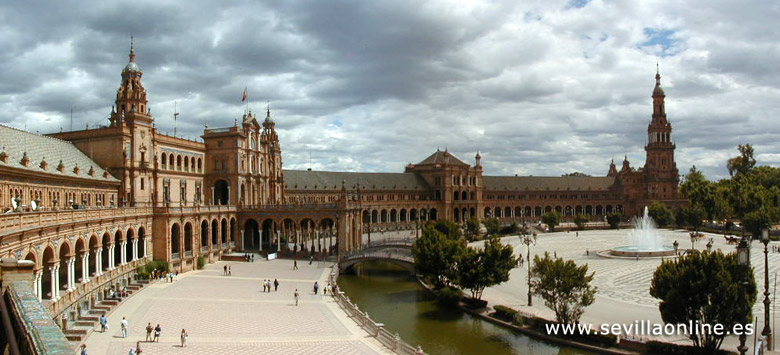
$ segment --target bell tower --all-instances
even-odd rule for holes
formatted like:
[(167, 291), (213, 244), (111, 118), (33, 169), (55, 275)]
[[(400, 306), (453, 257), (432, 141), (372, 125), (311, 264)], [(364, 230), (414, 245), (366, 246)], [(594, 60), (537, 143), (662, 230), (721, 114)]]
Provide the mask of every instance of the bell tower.
[(261, 135), (261, 142), (263, 150), (263, 165), (264, 178), (267, 182), (266, 187), (268, 190), (266, 194), (267, 200), (263, 203), (276, 204), (280, 204), (283, 200), (283, 193), (284, 181), (282, 171), (282, 158), (278, 135), (275, 130), (275, 123), (270, 114), (270, 105), (267, 110), (267, 115), (262, 124), (263, 128)]
[(135, 56), (134, 43), (131, 36), (129, 59), (121, 74), (122, 81), (116, 95), (115, 105), (112, 109), (110, 117), (111, 126), (119, 126), (123, 124), (128, 124), (137, 120), (150, 125), (152, 120), (148, 106), (147, 93), (141, 82), (141, 78), (143, 74), (142, 70), (135, 61)]
[(645, 147), (646, 153), (646, 160), (644, 170), (646, 176), (648, 199), (661, 200), (675, 198), (679, 180), (679, 176), (674, 157), (675, 145), (671, 138), (672, 127), (668, 121), (665, 111), (665, 94), (660, 82), (661, 77), (657, 68), (655, 87), (652, 94), (653, 104), (653, 112), (650, 124), (648, 126), (648, 140)]

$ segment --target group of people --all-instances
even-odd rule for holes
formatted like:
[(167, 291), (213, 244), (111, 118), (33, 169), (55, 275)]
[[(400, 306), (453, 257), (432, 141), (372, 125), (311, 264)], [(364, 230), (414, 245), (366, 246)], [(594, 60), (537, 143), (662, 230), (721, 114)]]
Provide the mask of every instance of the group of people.
[(269, 279), (264, 279), (263, 282), (263, 292), (271, 292), (271, 287), (273, 286), (275, 293), (278, 289), (279, 283), (278, 279), (274, 279), (273, 282)]
[(178, 271), (174, 272), (166, 272), (162, 270), (158, 270), (154, 272), (154, 276), (155, 278), (160, 280), (161, 281), (168, 280), (166, 281), (173, 283), (174, 279), (178, 279)]
[(254, 262), (255, 256), (255, 254), (245, 254), (244, 257), (247, 262)]

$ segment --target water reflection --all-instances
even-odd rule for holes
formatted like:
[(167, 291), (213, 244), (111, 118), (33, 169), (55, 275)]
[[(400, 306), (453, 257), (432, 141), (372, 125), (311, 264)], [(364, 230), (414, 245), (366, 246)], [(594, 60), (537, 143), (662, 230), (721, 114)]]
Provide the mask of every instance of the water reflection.
[(402, 268), (389, 263), (373, 262), (355, 266), (355, 273), (340, 276), (339, 286), (362, 310), (367, 311), (371, 318), (385, 324), (385, 328), (400, 335), (402, 339), (414, 346), (420, 345), (428, 354), (530, 354), (547, 355), (556, 354), (567, 355), (591, 353), (576, 349), (562, 347), (522, 335), (474, 317), (457, 310), (441, 307), (430, 294), (426, 291)]

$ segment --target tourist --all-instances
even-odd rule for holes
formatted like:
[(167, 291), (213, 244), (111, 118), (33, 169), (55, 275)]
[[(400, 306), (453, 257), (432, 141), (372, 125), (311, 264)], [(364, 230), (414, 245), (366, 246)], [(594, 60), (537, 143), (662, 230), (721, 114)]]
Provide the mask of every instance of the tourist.
[(254, 262), (255, 256), (254, 254), (251, 254), (251, 262)]
[(127, 331), (128, 333), (128, 322), (125, 317), (123, 317), (121, 322), (120, 323), (121, 330), (123, 335), (123, 338), (127, 338), (128, 336)]
[(323, 289), (323, 295), (327, 295), (328, 289), (330, 287), (330, 283), (324, 288)]
[(146, 340), (144, 341), (151, 342), (152, 340), (152, 334), (153, 328), (150, 323), (149, 322), (146, 328)]
[(137, 341), (136, 345), (136, 349), (135, 350), (137, 355), (140, 355), (142, 352), (142, 350), (140, 346), (140, 341)]
[(231, 266), (228, 266), (228, 276), (232, 276), (232, 271)]
[(299, 298), (299, 294), (297, 289), (295, 289), (294, 295), (295, 305), (298, 306)]
[(155, 342), (159, 342), (160, 332), (161, 334), (161, 327), (158, 323), (154, 330), (154, 340)]
[(310, 256), (309, 265), (312, 265), (314, 258), (314, 256), (312, 255)]
[(178, 276), (179, 272), (177, 270), (174, 275), (175, 276), (175, 280), (179, 281), (178, 280)]
[(128, 352), (128, 355), (136, 355), (135, 348), (131, 347)]
[(227, 276), (227, 265), (224, 265), (223, 268), (223, 276)]
[(99, 322), (101, 326), (101, 332), (105, 332), (105, 331), (107, 328), (107, 317), (106, 319), (105, 315), (101, 315)]
[(81, 347), (80, 355), (87, 355), (86, 345), (84, 344), (82, 344)]
[(298, 270), (297, 261), (298, 260), (294, 260), (294, 263), (293, 270)]
[(319, 286), (317, 281), (315, 281), (313, 288), (315, 296), (318, 292)]
[(279, 284), (278, 279), (275, 278), (273, 285), (274, 283), (274, 291), (276, 292), (278, 289)]
[(187, 339), (188, 335), (185, 329), (182, 329), (181, 336), (181, 347), (186, 347), (187, 345)]

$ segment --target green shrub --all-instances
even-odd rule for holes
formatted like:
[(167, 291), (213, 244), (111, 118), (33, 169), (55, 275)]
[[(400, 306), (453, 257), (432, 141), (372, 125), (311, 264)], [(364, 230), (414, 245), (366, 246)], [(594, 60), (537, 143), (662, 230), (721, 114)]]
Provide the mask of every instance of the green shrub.
[(206, 261), (206, 259), (202, 256), (198, 256), (197, 259), (197, 269), (199, 269), (199, 270), (204, 268)]
[(511, 308), (501, 305), (497, 305), (493, 307), (495, 311), (493, 315), (497, 318), (507, 321), (513, 321), (515, 317), (518, 313), (517, 311)]
[(460, 301), (463, 296), (463, 292), (459, 289), (447, 287), (443, 287), (442, 289), (438, 291), (437, 298), (441, 304), (450, 307), (456, 307)]

